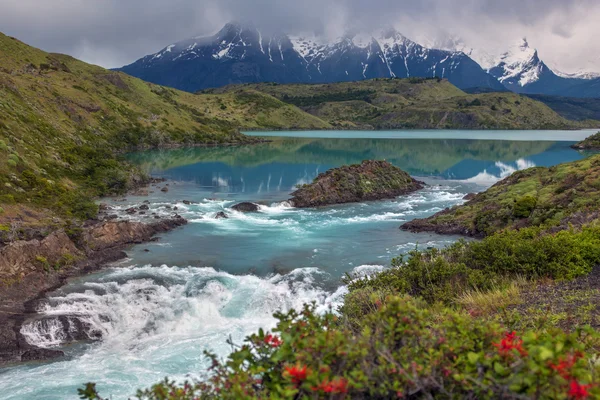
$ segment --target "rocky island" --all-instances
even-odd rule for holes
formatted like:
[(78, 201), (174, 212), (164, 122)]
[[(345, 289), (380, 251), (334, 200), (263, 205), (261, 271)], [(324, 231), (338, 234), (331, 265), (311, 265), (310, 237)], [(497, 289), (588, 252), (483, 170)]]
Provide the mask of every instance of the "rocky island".
[(337, 204), (386, 199), (390, 199), (419, 190), (424, 187), (424, 183), (414, 179), (407, 173), (385, 161), (366, 160), (361, 163), (332, 169), (317, 176), (312, 183), (301, 186), (293, 193), (290, 202), (293, 206), (299, 208), (316, 207)]

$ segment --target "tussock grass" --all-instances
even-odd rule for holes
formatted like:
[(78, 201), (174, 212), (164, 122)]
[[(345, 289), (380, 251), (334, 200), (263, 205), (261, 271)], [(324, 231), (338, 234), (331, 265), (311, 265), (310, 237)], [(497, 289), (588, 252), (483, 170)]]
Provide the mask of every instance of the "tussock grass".
[(472, 314), (481, 315), (489, 315), (511, 306), (515, 306), (522, 303), (521, 293), (522, 289), (529, 283), (525, 278), (517, 277), (509, 282), (493, 285), (492, 289), (486, 290), (474, 289), (463, 293), (456, 298), (455, 303)]

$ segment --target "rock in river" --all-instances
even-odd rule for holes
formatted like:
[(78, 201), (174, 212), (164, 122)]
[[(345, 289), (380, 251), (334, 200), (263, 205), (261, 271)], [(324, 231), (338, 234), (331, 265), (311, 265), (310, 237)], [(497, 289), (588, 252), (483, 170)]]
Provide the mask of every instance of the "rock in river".
[(241, 212), (258, 212), (259, 210), (259, 205), (254, 203), (248, 202), (243, 202), (230, 207), (234, 210)]
[(373, 200), (390, 199), (419, 190), (424, 187), (424, 183), (413, 179), (410, 175), (386, 161), (376, 161), (368, 160), (358, 164), (335, 168), (318, 175), (311, 184), (304, 185), (292, 193), (293, 198), (289, 201), (294, 207), (303, 208)]

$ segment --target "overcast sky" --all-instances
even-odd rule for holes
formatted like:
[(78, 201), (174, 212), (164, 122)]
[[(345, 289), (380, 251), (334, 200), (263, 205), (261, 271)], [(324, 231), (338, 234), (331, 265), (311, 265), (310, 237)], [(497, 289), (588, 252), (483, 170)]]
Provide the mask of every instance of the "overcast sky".
[(394, 26), (406, 36), (418, 41), (439, 39), (451, 34), (461, 38), (470, 46), (494, 53), (500, 53), (519, 38), (526, 36), (531, 46), (536, 47), (542, 60), (566, 72), (575, 72), (580, 70), (600, 72), (600, 0), (242, 0), (0, 0), (0, 31), (18, 38), (27, 43), (48, 51), (66, 53), (83, 60), (107, 67), (115, 67), (130, 63), (147, 54), (154, 53), (171, 43), (194, 36), (214, 34), (227, 22), (233, 20), (251, 21), (263, 30), (283, 31), (291, 33), (317, 32), (335, 37), (348, 29), (370, 31), (382, 26)]

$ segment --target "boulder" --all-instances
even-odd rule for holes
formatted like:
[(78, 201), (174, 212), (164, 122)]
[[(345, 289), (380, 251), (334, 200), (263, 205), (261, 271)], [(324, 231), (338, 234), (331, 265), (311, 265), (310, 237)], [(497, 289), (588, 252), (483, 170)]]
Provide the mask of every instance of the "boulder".
[(216, 213), (214, 217), (216, 219), (225, 219), (229, 218), (227, 214), (225, 212), (221, 211), (217, 213)]
[(258, 212), (259, 210), (259, 205), (255, 203), (249, 202), (243, 202), (230, 207), (234, 210), (240, 212)]

